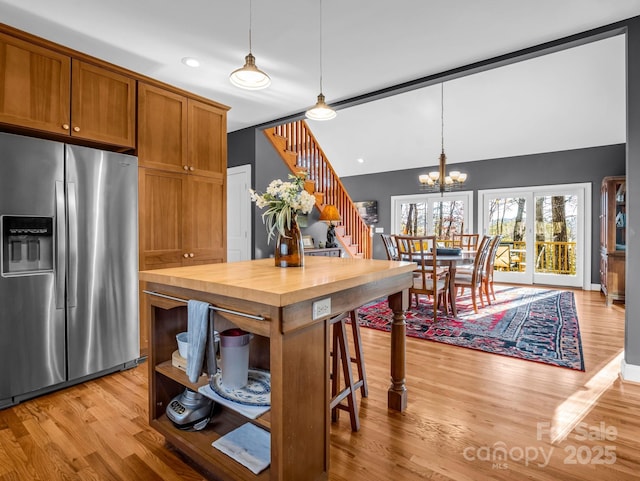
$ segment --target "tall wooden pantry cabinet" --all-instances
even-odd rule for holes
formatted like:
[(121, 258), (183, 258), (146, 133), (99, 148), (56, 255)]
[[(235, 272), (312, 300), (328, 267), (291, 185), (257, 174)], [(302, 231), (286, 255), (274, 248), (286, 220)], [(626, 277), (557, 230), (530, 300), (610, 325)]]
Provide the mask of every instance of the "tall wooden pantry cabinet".
[[(226, 261), (226, 114), (228, 107), (191, 98), (155, 85), (138, 82), (138, 131), (140, 239), (139, 261), (141, 270), (224, 262)], [(148, 346), (148, 313), (145, 299), (141, 296), (141, 347)]]
[(605, 297), (605, 301), (608, 306), (614, 301), (625, 301), (625, 273), (626, 251), (626, 178), (622, 176), (604, 178), (601, 185), (600, 239), (600, 267), (601, 289)]

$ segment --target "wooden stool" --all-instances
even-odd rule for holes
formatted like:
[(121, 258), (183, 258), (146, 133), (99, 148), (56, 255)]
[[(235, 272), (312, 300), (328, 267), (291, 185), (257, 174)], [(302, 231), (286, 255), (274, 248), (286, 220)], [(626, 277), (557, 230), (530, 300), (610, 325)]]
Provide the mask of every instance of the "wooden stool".
[[(339, 408), (349, 412), (352, 431), (358, 431), (360, 426), (358, 410), (355, 393), (357, 389), (361, 390), (362, 397), (368, 397), (368, 392), (359, 327), (356, 310), (338, 315), (330, 320), (332, 327), (332, 379), (331, 393), (332, 397), (330, 402), (331, 416), (333, 423), (339, 419)], [(350, 320), (352, 330), (355, 353), (354, 357), (350, 356), (346, 327), (347, 316)], [(356, 364), (358, 375), (358, 380), (354, 382), (352, 363)], [(344, 378), (344, 388), (340, 390), (340, 367)], [(347, 404), (341, 404), (346, 398)]]

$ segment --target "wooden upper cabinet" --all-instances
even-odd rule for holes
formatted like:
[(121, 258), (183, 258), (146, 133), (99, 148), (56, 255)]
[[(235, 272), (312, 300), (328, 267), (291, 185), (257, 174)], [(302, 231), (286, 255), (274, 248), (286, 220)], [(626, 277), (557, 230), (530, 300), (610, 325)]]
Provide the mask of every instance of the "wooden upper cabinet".
[(10, 125), (32, 129), (135, 149), (135, 110), (136, 80), (103, 68), (86, 63), (57, 52), (5, 34), (0, 34), (0, 122)]
[(188, 162), (190, 171), (200, 175), (219, 177), (226, 174), (227, 162), (226, 123), (226, 110), (191, 99), (188, 99), (188, 121), (189, 149)]
[(0, 34), (0, 122), (12, 125), (68, 135), (70, 123), (70, 84), (71, 58), (55, 52), (4, 34)]
[(187, 153), (187, 100), (184, 96), (140, 82), (138, 86), (138, 151), (139, 165), (171, 171), (188, 172)]
[(138, 157), (141, 166), (191, 174), (220, 178), (225, 175), (227, 159), (226, 126), (226, 109), (183, 96), (170, 91), (140, 82), (138, 88), (138, 116), (139, 120), (138, 141)]
[(128, 147), (135, 148), (135, 116), (136, 80), (106, 69), (74, 59), (72, 63), (72, 100), (71, 135), (75, 137)]

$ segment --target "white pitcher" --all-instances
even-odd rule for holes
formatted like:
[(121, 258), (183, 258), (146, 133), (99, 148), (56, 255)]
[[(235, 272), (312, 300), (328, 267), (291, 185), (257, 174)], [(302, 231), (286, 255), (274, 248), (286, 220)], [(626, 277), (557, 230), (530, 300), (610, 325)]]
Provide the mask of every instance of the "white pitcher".
[(242, 388), (247, 385), (248, 379), (249, 344), (252, 334), (237, 328), (233, 328), (224, 331), (220, 333), (220, 352), (221, 364), (222, 386), (227, 389), (237, 389)]

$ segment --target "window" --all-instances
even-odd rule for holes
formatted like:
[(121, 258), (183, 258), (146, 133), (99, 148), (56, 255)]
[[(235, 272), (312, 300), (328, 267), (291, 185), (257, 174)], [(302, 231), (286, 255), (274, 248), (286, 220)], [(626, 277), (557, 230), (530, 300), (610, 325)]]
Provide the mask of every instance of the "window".
[(473, 204), (473, 192), (464, 192), (446, 193), (442, 195), (438, 193), (432, 194), (423, 194), (404, 196), (392, 196), (391, 201), (392, 217), (391, 215), (391, 233), (407, 235), (436, 235), (438, 239), (449, 240), (455, 234), (463, 232), (473, 232), (472, 216)]

